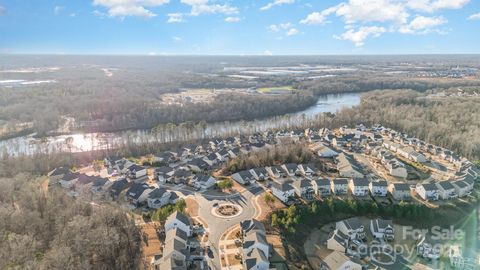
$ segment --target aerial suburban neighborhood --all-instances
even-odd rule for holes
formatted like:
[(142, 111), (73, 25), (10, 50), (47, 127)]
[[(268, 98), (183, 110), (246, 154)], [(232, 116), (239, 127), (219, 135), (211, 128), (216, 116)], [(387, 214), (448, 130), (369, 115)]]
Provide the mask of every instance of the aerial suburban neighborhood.
[[(65, 190), (70, 196), (100, 205), (108, 203), (131, 212), (136, 223), (142, 230), (146, 240), (142, 242), (147, 269), (271, 269), (287, 269), (294, 265), (287, 259), (289, 240), (279, 234), (272, 216), (292, 209), (339, 202), (391, 207), (409, 205), (421, 206), (432, 211), (442, 205), (475, 197), (476, 182), (480, 179), (480, 170), (468, 160), (444, 149), (380, 125), (368, 127), (361, 124), (354, 127), (343, 127), (335, 130), (321, 129), (271, 131), (244, 136), (212, 139), (200, 145), (191, 145), (138, 158), (110, 156), (99, 162), (74, 169), (56, 168), (48, 174), (48, 188)], [(437, 244), (446, 244), (426, 233), (413, 236), (402, 235), (404, 226), (370, 211), (368, 215), (350, 215), (322, 226), (308, 242), (316, 241), (315, 247), (308, 251), (305, 243), (309, 263), (317, 269), (406, 269), (404, 267), (432, 269), (445, 265), (444, 259), (450, 259), (451, 267), (461, 264), (475, 270), (478, 266), (471, 254), (462, 254), (461, 244), (451, 245), (449, 250), (440, 252)], [(304, 163), (272, 163), (267, 166), (236, 168), (231, 162), (253, 154), (259, 154), (286, 145), (307, 149), (312, 158)], [(393, 251), (382, 251), (383, 245), (403, 243), (415, 250), (414, 254), (397, 254)]]

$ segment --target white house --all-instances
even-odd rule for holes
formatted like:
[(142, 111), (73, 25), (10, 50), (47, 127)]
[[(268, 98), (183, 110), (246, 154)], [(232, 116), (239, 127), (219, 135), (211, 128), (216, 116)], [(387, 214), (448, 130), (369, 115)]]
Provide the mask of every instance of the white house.
[(168, 179), (172, 177), (174, 173), (174, 169), (170, 167), (166, 166), (162, 166), (162, 167), (155, 168), (155, 178), (161, 183), (165, 183), (167, 180)]
[(250, 173), (254, 176), (257, 181), (264, 181), (268, 179), (269, 178), (269, 174), (266, 169), (265, 167), (260, 167), (258, 168), (250, 169)]
[(299, 168), (297, 164), (293, 163), (290, 163), (282, 165), (282, 167), (289, 176), (293, 176), (297, 175), (298, 176), (302, 174), (302, 170)]
[(206, 189), (210, 188), (214, 186), (216, 182), (216, 180), (213, 176), (205, 174), (198, 174), (194, 176), (192, 180), (193, 184), (194, 187), (198, 189)]
[(282, 183), (282, 184), (275, 182), (274, 182), (271, 187), (272, 194), (278, 198), (278, 199), (284, 203), (287, 203), (290, 199), (290, 198), (294, 197), (295, 191), (295, 190), (290, 184), (286, 183)]
[(177, 228), (183, 231), (188, 235), (186, 236), (191, 236), (192, 234), (192, 229), (190, 221), (188, 217), (182, 213), (178, 211), (177, 211), (173, 213), (167, 218), (167, 219), (164, 226), (166, 231), (172, 229)]
[(440, 258), (440, 253), (442, 244), (439, 240), (435, 240), (429, 235), (420, 235), (417, 241), (417, 246), (416, 244), (417, 251), (417, 255), (424, 258), (428, 259), (432, 259), (435, 260)]
[(363, 178), (364, 176), (361, 167), (354, 159), (354, 158), (343, 153), (341, 153), (336, 157), (336, 161), (337, 169), (338, 171), (340, 176), (344, 177), (353, 178)]
[(316, 174), (316, 170), (314, 165), (312, 164), (300, 164), (298, 166), (301, 171), (302, 175), (304, 175), (308, 177), (312, 176)]
[(335, 229), (330, 236), (327, 241), (327, 249), (341, 252), (346, 253), (348, 247), (349, 237), (341, 232), (340, 230)]
[(404, 179), (407, 178), (408, 174), (407, 170), (404, 164), (396, 159), (391, 159), (393, 160), (389, 160), (385, 165), (385, 166), (388, 170), (390, 175)]
[(323, 197), (331, 195), (332, 185), (330, 180), (328, 179), (314, 179), (312, 183), (314, 190), (317, 196)]
[(404, 183), (392, 183), (394, 184), (390, 184), (388, 188), (392, 196), (395, 200), (401, 200), (410, 199), (411, 197), (411, 192), (410, 187), (408, 184)]
[(127, 190), (126, 195), (127, 200), (132, 204), (132, 205), (137, 206), (143, 203), (147, 200), (149, 194), (153, 189), (154, 188), (147, 185), (148, 184), (140, 183), (135, 183)]
[(134, 164), (132, 164), (132, 165), (128, 167), (128, 173), (130, 178), (135, 179), (141, 179), (147, 176), (147, 171), (145, 167)]
[(326, 257), (325, 258), (322, 263), (320, 267), (320, 270), (361, 270), (362, 268), (361, 264), (355, 261), (355, 262), (343, 253), (342, 253), (338, 251), (334, 251)]
[(342, 195), (347, 194), (348, 190), (348, 183), (349, 185), (348, 179), (344, 178), (336, 178), (331, 181), (331, 188), (335, 195)]
[(437, 182), (436, 185), (438, 189), (439, 197), (440, 198), (444, 200), (451, 199), (459, 197), (458, 196), (455, 190), (455, 187), (448, 181), (439, 181), (441, 182)]
[(395, 239), (394, 238), (394, 226), (391, 220), (375, 219), (374, 219), (370, 221), (370, 230), (373, 236), (378, 239), (391, 240)]
[(243, 170), (245, 171), (242, 171), (232, 174), (232, 179), (233, 179), (237, 182), (244, 185), (248, 185), (254, 182), (255, 180), (254, 176), (247, 170)]
[(269, 265), (268, 254), (265, 254), (262, 250), (258, 249), (253, 249), (248, 253), (244, 254), (244, 259), (243, 261), (244, 269), (249, 270), (267, 270), (269, 269)]
[(315, 191), (312, 184), (311, 180), (305, 179), (300, 179), (293, 182), (292, 185), (293, 186), (295, 190), (295, 194), (299, 197), (308, 200), (312, 200), (315, 194)]
[(328, 158), (332, 158), (338, 156), (339, 153), (335, 151), (329, 147), (325, 145), (321, 144), (320, 146), (315, 149), (317, 154), (319, 157)]
[(248, 233), (244, 238), (243, 241), (243, 249), (244, 253), (250, 253), (253, 249), (257, 249), (262, 250), (264, 254), (269, 254), (269, 249), (270, 247), (268, 243), (264, 234), (255, 231), (255, 232)]
[(364, 196), (368, 195), (369, 187), (369, 182), (367, 179), (363, 178), (354, 178), (349, 181), (349, 186), (350, 190), (354, 196)]
[(352, 217), (341, 221), (336, 222), (336, 229), (340, 231), (345, 235), (346, 235), (351, 239), (364, 239), (366, 235), (365, 234), (365, 230), (364, 226), (360, 221), (360, 219), (356, 217)]
[(148, 194), (147, 203), (148, 207), (153, 209), (157, 209), (166, 205), (170, 203), (170, 201), (171, 193), (163, 188), (157, 188), (153, 190)]
[(388, 186), (387, 181), (381, 180), (382, 181), (370, 182), (369, 185), (369, 189), (372, 196), (384, 197), (387, 196), (388, 190)]
[(459, 180), (452, 182), (453, 187), (454, 185), (455, 190), (459, 197), (463, 197), (469, 195), (471, 192), (473, 188), (473, 184), (471, 185), (467, 182), (463, 180)]
[(438, 200), (439, 198), (439, 192), (437, 187), (436, 184), (432, 183), (428, 183), (430, 184), (417, 184), (415, 189), (417, 194), (424, 200)]

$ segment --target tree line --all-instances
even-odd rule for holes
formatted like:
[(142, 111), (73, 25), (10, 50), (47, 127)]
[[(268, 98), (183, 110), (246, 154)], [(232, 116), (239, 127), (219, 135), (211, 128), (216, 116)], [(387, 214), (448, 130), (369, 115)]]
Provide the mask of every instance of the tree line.
[(0, 178), (0, 237), (0, 269), (7, 269), (137, 269), (140, 261), (140, 234), (132, 219), (123, 212), (108, 206), (94, 206), (76, 200), (66, 195), (64, 191), (47, 191), (44, 179), (38, 179), (25, 174), (21, 174), (11, 178)]

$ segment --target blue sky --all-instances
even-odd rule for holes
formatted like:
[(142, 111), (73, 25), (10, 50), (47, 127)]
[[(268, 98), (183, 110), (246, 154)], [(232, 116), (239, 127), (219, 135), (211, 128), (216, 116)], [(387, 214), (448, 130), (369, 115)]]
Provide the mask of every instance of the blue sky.
[(256, 0), (72, 0), (68, 1), (30, 0), (0, 0), (0, 53), (129, 54), (196, 54), (215, 55), (354, 54), (414, 54), (437, 53), (480, 53), (480, 0)]

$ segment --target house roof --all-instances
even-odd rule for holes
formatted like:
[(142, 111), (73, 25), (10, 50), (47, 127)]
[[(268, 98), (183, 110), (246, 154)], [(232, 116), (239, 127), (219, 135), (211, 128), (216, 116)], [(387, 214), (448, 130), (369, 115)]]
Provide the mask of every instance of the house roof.
[(294, 181), (292, 185), (295, 187), (299, 188), (303, 188), (312, 187), (312, 184), (310, 180), (304, 179), (299, 179), (301, 180)]
[(266, 238), (264, 234), (257, 231), (256, 231), (246, 235), (244, 239), (243, 246), (244, 249), (247, 249), (252, 246), (258, 243), (261, 244), (268, 246), (268, 244)]
[(347, 185), (348, 183), (348, 179), (346, 178), (334, 178), (333, 181), (334, 185)]
[(367, 179), (363, 178), (353, 178), (352, 181), (355, 187), (356, 186), (367, 186), (369, 185), (369, 181)]
[(165, 242), (167, 242), (175, 238), (178, 238), (182, 240), (187, 241), (188, 238), (187, 233), (182, 230), (177, 228), (174, 228), (167, 231), (166, 234)]
[(348, 229), (352, 230), (356, 230), (363, 226), (361, 222), (360, 223), (360, 219), (356, 217), (352, 217), (341, 221), (339, 222), (343, 222)]
[(170, 167), (166, 166), (163, 166), (155, 168), (155, 172), (159, 174), (166, 174), (170, 172), (174, 171), (174, 169)]
[(133, 171), (137, 172), (145, 169), (145, 167), (137, 165), (138, 164), (132, 164), (132, 165), (128, 167), (128, 170), (132, 172), (135, 172)]
[(329, 238), (330, 239), (334, 239), (337, 243), (341, 244), (344, 248), (347, 248), (348, 244), (348, 241), (349, 237), (339, 230), (335, 229), (331, 234)]
[(60, 179), (63, 181), (71, 181), (79, 178), (80, 174), (76, 173), (72, 173), (70, 172), (66, 174), (64, 174), (64, 176)]
[(442, 187), (443, 190), (449, 190), (454, 189), (454, 186), (448, 181), (441, 181), (437, 183), (438, 185)]
[(393, 183), (394, 187), (395, 190), (400, 191), (408, 191), (410, 190), (410, 186), (408, 184), (404, 183)]
[(95, 179), (93, 183), (93, 186), (96, 187), (100, 187), (105, 185), (109, 180), (107, 178), (95, 177)]
[(262, 250), (255, 248), (248, 254), (246, 254), (245, 263), (246, 270), (256, 269), (257, 264), (260, 262), (267, 262), (268, 264), (268, 260), (266, 256)]
[(422, 184), (423, 188), (427, 191), (433, 191), (438, 190), (438, 187), (433, 183), (430, 183), (426, 184)]
[(294, 189), (289, 183), (280, 183), (282, 184), (275, 182), (272, 184), (272, 188), (274, 188), (283, 192), (286, 191), (288, 191)]
[(193, 178), (198, 182), (207, 182), (211, 177), (212, 179), (212, 176), (205, 174), (198, 174)]
[(294, 172), (298, 169), (298, 165), (294, 163), (287, 163), (289, 164), (285, 164), (286, 169), (290, 172)]
[(324, 186), (328, 185), (329, 186), (331, 185), (331, 181), (328, 179), (320, 178), (322, 179), (318, 179), (314, 180), (316, 182), (317, 186)]
[(255, 219), (251, 219), (249, 220), (245, 220), (240, 222), (240, 227), (244, 234), (247, 234), (252, 231), (260, 231), (264, 233), (265, 233), (265, 228), (264, 224), (259, 221)]
[(187, 216), (182, 213), (178, 211), (176, 211), (173, 213), (167, 218), (166, 223), (170, 223), (176, 221), (174, 220), (179, 220), (181, 222), (186, 225), (190, 225), (190, 222)]
[(156, 188), (150, 192), (148, 196), (149, 199), (154, 199), (161, 198), (165, 195), (164, 194), (168, 192), (166, 189), (162, 188)]
[(343, 253), (336, 251), (334, 251), (324, 259), (322, 264), (329, 268), (330, 269), (335, 270), (333, 269), (338, 269), (347, 262), (352, 260)]
[(118, 195), (124, 190), (128, 183), (128, 181), (124, 178), (114, 181), (111, 187), (111, 190), (114, 195)]
[(52, 171), (48, 173), (48, 176), (58, 176), (63, 175), (69, 172), (70, 172), (70, 170), (66, 168), (62, 167), (58, 167), (60, 168), (56, 168), (52, 170)]
[(150, 188), (147, 184), (141, 183), (134, 183), (128, 190), (126, 195), (131, 198), (133, 199), (137, 199), (142, 195), (144, 191)]
[(387, 187), (388, 185), (387, 181), (381, 180), (382, 181), (371, 182), (372, 186), (377, 187)]

